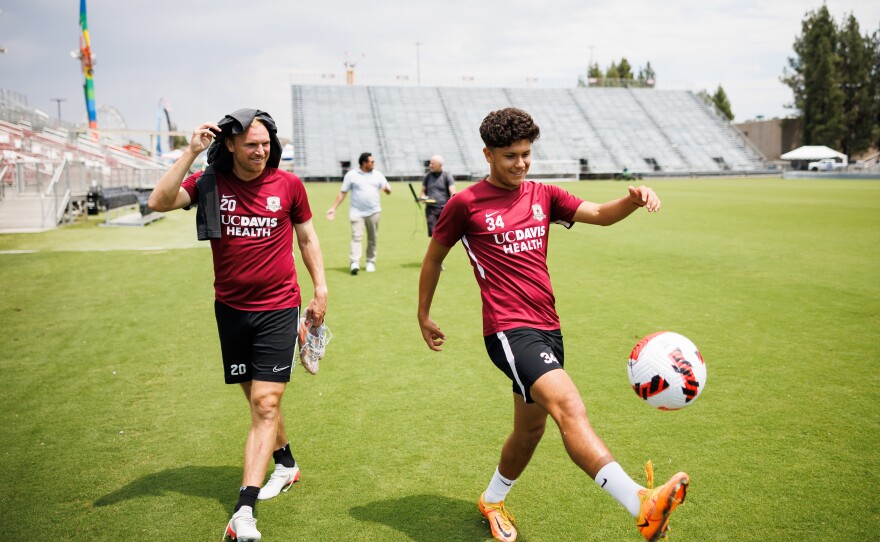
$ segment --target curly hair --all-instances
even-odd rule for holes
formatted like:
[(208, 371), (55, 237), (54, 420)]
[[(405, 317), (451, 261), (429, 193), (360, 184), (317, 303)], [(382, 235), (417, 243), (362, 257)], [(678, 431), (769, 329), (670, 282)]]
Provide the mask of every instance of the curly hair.
[(531, 116), (526, 112), (520, 109), (511, 107), (490, 112), (483, 120), (480, 127), (480, 136), (486, 146), (490, 148), (508, 147), (517, 141), (525, 139), (532, 143), (540, 137), (540, 129), (534, 122)]

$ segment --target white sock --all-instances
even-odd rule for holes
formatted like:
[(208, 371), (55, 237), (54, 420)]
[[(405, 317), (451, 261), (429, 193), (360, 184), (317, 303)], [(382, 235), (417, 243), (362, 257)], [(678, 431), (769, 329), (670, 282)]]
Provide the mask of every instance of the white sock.
[(638, 491), (644, 488), (631, 479), (617, 462), (611, 462), (604, 466), (597, 474), (594, 481), (604, 490), (628, 510), (633, 517), (638, 517), (640, 509), (640, 502), (638, 496)]
[(497, 466), (494, 474), (485, 492), (484, 500), (488, 503), (495, 503), (503, 501), (515, 482), (517, 480), (510, 480), (500, 475)]

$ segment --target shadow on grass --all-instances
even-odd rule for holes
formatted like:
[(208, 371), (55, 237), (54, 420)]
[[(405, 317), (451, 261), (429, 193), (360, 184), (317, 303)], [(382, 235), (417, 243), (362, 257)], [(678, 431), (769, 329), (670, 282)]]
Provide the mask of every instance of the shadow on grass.
[(360, 521), (383, 524), (403, 533), (412, 540), (420, 542), (447, 542), (455, 540), (470, 541), (491, 538), (489, 528), (478, 510), (476, 502), (453, 499), (442, 496), (421, 494), (372, 502), (363, 506), (355, 507), (350, 510), (351, 516)]
[[(350, 267), (346, 266), (344, 267), (326, 267), (325, 272), (331, 271), (335, 273), (345, 274), (346, 275), (350, 275)], [(362, 267), (359, 272), (365, 272)]]
[(231, 513), (238, 496), (237, 488), (241, 475), (241, 467), (219, 466), (212, 467), (190, 466), (162, 471), (145, 476), (95, 501), (94, 506), (109, 506), (126, 500), (150, 496), (161, 496), (168, 492), (174, 492), (192, 496), (215, 499)]

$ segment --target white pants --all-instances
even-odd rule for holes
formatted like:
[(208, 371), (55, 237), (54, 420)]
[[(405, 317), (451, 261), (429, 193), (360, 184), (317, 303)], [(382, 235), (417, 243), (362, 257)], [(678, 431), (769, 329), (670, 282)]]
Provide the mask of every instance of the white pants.
[(350, 263), (358, 265), (362, 254), (362, 243), (365, 226), (367, 233), (367, 240), (366, 259), (367, 263), (376, 263), (378, 227), (380, 216), (378, 212), (366, 217), (359, 217), (350, 220), (351, 228)]

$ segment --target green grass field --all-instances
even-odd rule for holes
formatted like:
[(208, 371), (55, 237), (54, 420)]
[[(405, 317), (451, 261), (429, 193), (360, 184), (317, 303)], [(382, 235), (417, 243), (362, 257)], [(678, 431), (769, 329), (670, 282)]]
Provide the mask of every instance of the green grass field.
[[(643, 461), (652, 458), (661, 481), (680, 469), (693, 476), (687, 503), (673, 515), (671, 541), (877, 540), (880, 514), (873, 505), (880, 479), (880, 355), (880, 182), (744, 179), (651, 181), (664, 203), (660, 214), (639, 213), (614, 227), (551, 228), (550, 265), (566, 342), (566, 366), (584, 397), (592, 422), (630, 475), (643, 483)], [(248, 412), (240, 390), (223, 384), (213, 309), (211, 254), (205, 243), (195, 242), (194, 213), (178, 211), (143, 229), (99, 228), (96, 220), (44, 234), (0, 235), (0, 251), (36, 251), (0, 254), (0, 365), (6, 390), (0, 397), (0, 469), (6, 481), (0, 495), (0, 531), (6, 541), (219, 540), (237, 497)], [(333, 223), (323, 218), (339, 184), (308, 184), (331, 291), (328, 323), (335, 335), (317, 377), (297, 369), (282, 406), (303, 479), (290, 492), (258, 506), (258, 525), (266, 541), (485, 541), (491, 536), (475, 505), (495, 466), (512, 417), (510, 383), (488, 360), (482, 343), (479, 293), (462, 247), (456, 247), (446, 261), (432, 315), (449, 337), (443, 353), (433, 353), (423, 344), (415, 316), (419, 266), (427, 243), (423, 218), (403, 184), (384, 200), (377, 273), (352, 277), (347, 272), (348, 225), (344, 211)], [(640, 540), (630, 516), (570, 462), (553, 427), (506, 502), (518, 517), (522, 541)], [(641, 336), (664, 328), (685, 334), (699, 346), (708, 364), (708, 386), (695, 405), (678, 412), (654, 411), (630, 390), (625, 370), (628, 352)], [(596, 202), (622, 196), (626, 185), (612, 182), (566, 183), (571, 192)], [(304, 269), (304, 292), (312, 292)]]

